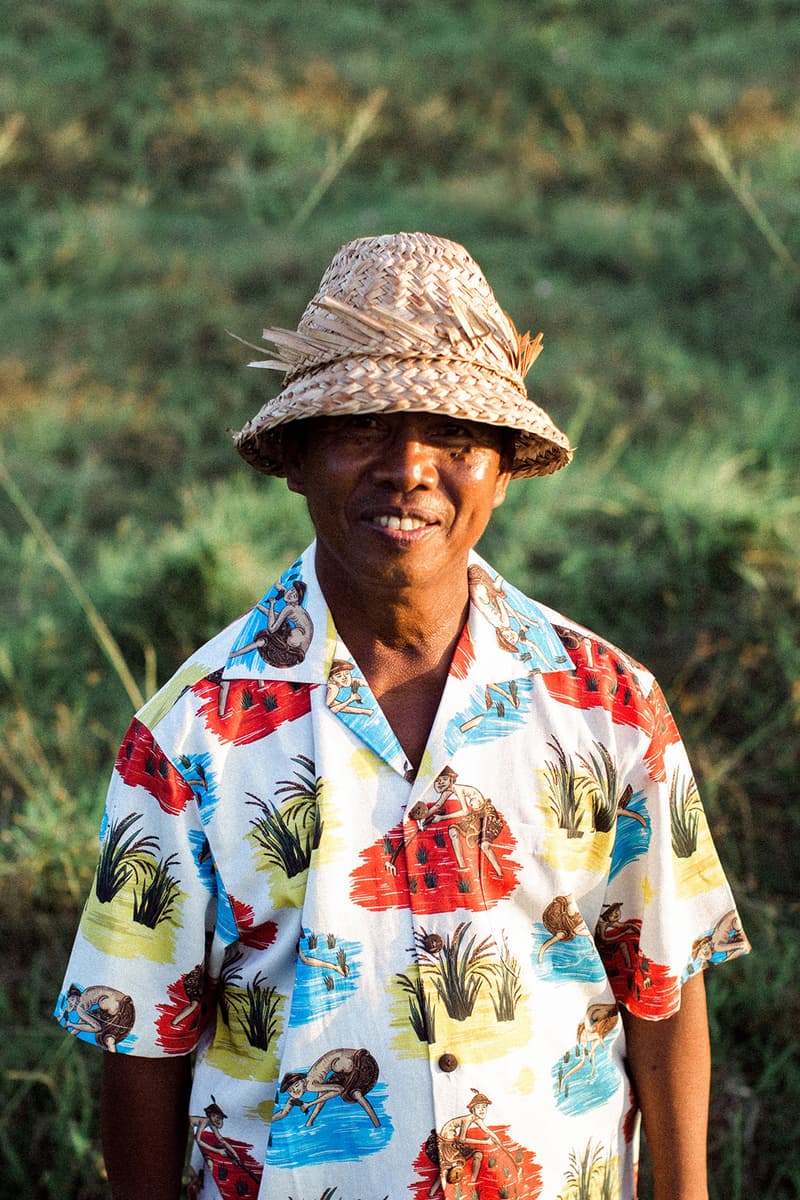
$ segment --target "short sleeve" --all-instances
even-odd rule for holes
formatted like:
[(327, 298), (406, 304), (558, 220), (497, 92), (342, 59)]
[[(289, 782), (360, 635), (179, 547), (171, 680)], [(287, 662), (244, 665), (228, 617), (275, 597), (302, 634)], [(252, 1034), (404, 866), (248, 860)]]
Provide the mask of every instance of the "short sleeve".
[(714, 844), (688, 757), (659, 686), (653, 681), (645, 696), (647, 719), (620, 742), (618, 761), (618, 803), (615, 841), (607, 887), (594, 937), (616, 999), (633, 1014), (650, 1020), (672, 1016), (680, 1008), (680, 989), (686, 979), (710, 966), (747, 953), (750, 948)]
[(73, 1036), (107, 1050), (153, 1057), (192, 1052), (208, 1019), (206, 945), (215, 920), (216, 883), (205, 833), (191, 784), (162, 751), (149, 729), (136, 718), (129, 728), (116, 759), (101, 827), (99, 861), (90, 894), (84, 908), (55, 1013), (61, 1025)]

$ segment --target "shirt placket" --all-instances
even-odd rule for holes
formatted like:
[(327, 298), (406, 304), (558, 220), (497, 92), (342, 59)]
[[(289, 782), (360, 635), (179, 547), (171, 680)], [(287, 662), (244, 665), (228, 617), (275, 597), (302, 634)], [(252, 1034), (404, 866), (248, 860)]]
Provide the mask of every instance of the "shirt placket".
[[(423, 806), (429, 811), (441, 798), (429, 778), (425, 785), (413, 787), (404, 815), (403, 831), (406, 877), (409, 881), (407, 901), (411, 921), (415, 958), (420, 981), (420, 994), (426, 1005), (440, 999), (425, 982), (425, 964), (437, 958), (452, 944), (455, 930), (463, 920), (463, 910), (457, 912), (458, 904), (446, 890), (442, 895), (441, 911), (432, 913), (428, 895), (410, 882), (415, 878), (414, 866), (420, 837), (419, 814)], [(459, 1195), (458, 1186), (471, 1168), (461, 1160), (457, 1144), (441, 1137), (441, 1131), (457, 1117), (469, 1118), (467, 1103), (470, 1092), (469, 1081), (466, 1076), (470, 1069), (462, 1047), (449, 1045), (446, 1036), (443, 1040), (428, 1040), (427, 1068), (429, 1092), (435, 1127), (429, 1132), (436, 1145), (436, 1157), (443, 1197), (448, 1200)], [(472, 912), (473, 933), (484, 924), (476, 920), (480, 914)], [(482, 927), (477, 940), (485, 935)]]

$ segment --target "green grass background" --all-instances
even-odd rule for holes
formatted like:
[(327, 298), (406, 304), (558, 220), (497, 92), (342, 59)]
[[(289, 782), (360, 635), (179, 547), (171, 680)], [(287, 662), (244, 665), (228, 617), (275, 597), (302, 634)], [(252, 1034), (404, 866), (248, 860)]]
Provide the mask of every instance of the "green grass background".
[(137, 693), (151, 692), (198, 643), (245, 608), (310, 534), (303, 510), (280, 482), (257, 478), (232, 453), (226, 429), (242, 425), (272, 389), (225, 329), (256, 341), (264, 323), (294, 325), (335, 248), (351, 236), (419, 228), (465, 242), (521, 328), (544, 329), (546, 349), (529, 376), (529, 389), (579, 445), (573, 466), (554, 478), (515, 484), (481, 548), (515, 582), (614, 640), (657, 672), (689, 745), (716, 838), (741, 904), (755, 953), (709, 979), (715, 1058), (711, 1140), (714, 1200), (787, 1200), (800, 1194), (796, 1125), (799, 1104), (797, 807), (800, 379), (800, 8), (781, 1), (467, 0), (39, 0), (35, 3), (0, 4), (0, 758), (0, 1013), (0, 1195), (85, 1200), (106, 1195), (95, 1127), (99, 1057), (62, 1036), (48, 1017), (91, 870), (106, 778)]

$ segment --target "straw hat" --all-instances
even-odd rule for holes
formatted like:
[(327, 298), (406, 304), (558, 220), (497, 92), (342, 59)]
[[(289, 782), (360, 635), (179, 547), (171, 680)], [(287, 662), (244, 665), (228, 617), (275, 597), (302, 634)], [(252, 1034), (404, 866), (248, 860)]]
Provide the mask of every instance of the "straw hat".
[(439, 412), (516, 431), (512, 474), (517, 477), (547, 475), (568, 464), (573, 454), (568, 440), (545, 412), (528, 398), (523, 377), (541, 350), (542, 336), (519, 335), (476, 263), (458, 243), (423, 233), (401, 233), (360, 239), (345, 244), (334, 257), (295, 332), (274, 327), (263, 332), (266, 359), (249, 365), (285, 372), (284, 389), (233, 437), (236, 449), (251, 466), (265, 474), (283, 475), (281, 427), (293, 421), (321, 415), (405, 411)]

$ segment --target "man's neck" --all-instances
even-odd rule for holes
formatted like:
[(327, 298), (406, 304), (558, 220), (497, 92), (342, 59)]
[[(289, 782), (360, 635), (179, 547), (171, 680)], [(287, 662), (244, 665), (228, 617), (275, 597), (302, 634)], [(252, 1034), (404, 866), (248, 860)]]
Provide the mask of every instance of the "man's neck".
[(368, 661), (378, 659), (407, 663), (401, 674), (417, 669), (423, 673), (449, 653), (446, 668), (467, 618), (469, 602), (466, 568), (460, 580), (435, 581), (424, 587), (381, 589), (363, 589), (351, 584), (345, 591), (336, 581), (326, 579), (324, 571), (318, 573), (320, 585), (338, 633), (360, 666), (366, 670)]

